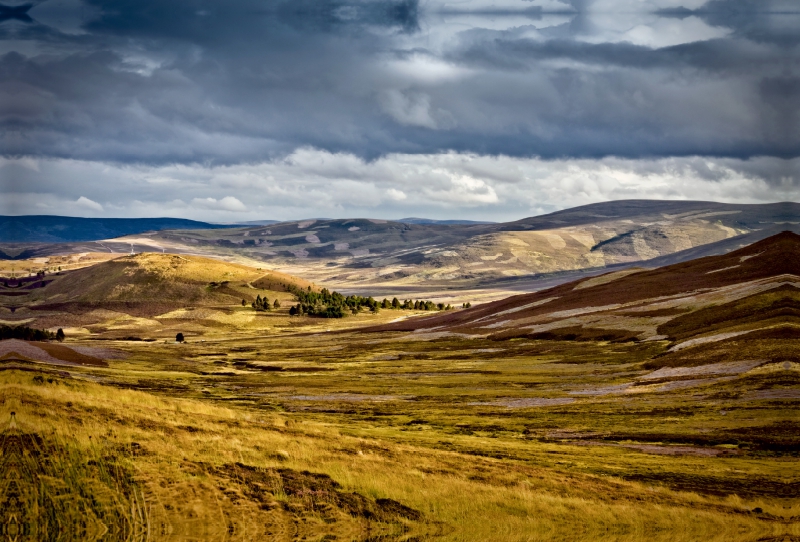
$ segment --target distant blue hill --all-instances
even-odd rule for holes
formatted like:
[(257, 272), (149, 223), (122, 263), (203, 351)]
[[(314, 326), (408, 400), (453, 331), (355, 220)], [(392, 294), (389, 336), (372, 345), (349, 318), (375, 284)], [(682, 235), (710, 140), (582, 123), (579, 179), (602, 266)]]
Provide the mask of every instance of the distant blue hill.
[(414, 217), (398, 219), (397, 222), (412, 224), (430, 224), (453, 225), (485, 224), (493, 224), (496, 222), (484, 221), (462, 220), (453, 219), (455, 220), (439, 220)]
[(101, 240), (152, 231), (171, 229), (182, 229), (191, 230), (224, 228), (233, 226), (217, 225), (192, 220), (172, 218), (86, 218), (45, 215), (29, 215), (25, 216), (0, 216), (0, 243), (59, 243)]

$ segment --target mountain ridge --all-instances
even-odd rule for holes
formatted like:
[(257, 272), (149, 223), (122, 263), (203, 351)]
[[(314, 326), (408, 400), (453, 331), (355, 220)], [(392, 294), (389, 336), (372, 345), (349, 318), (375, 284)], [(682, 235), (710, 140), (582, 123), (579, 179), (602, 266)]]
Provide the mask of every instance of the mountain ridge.
[(167, 217), (141, 218), (92, 218), (51, 215), (26, 215), (12, 216), (2, 215), (0, 219), (0, 240), (4, 243), (58, 243), (100, 240), (167, 229), (211, 229), (231, 227), (186, 219)]

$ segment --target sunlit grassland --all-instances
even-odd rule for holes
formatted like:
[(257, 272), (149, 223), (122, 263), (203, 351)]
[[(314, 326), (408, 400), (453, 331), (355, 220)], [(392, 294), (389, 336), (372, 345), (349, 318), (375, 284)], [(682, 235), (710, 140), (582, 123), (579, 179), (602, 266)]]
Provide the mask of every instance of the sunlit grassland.
[[(78, 464), (131, 475), (108, 477), (106, 502), (120, 509), (124, 502), (129, 538), (180, 540), (321, 539), (364, 540), (383, 534), (385, 540), (427, 539), (458, 540), (754, 540), (800, 534), (800, 506), (791, 492), (798, 479), (797, 452), (764, 438), (791, 422), (796, 401), (749, 398), (732, 379), (670, 392), (610, 393), (603, 391), (645, 373), (642, 364), (664, 350), (664, 343), (626, 344), (475, 340), (455, 337), (423, 342), (412, 335), (348, 333), (229, 335), (221, 333), (185, 344), (102, 341), (102, 345), (128, 352), (128, 358), (109, 361), (108, 368), (70, 369), (70, 377), (49, 374), (35, 381), (36, 372), (0, 371), (4, 391), (3, 420), (14, 410), (17, 430), (59, 445), (63, 468), (72, 469), (76, 484), (93, 473)], [(370, 516), (339, 496), (354, 492), (371, 503), (388, 498), (420, 513)], [(329, 475), (341, 488), (312, 489), (304, 471)], [(310, 491), (296, 490), (307, 482)]]

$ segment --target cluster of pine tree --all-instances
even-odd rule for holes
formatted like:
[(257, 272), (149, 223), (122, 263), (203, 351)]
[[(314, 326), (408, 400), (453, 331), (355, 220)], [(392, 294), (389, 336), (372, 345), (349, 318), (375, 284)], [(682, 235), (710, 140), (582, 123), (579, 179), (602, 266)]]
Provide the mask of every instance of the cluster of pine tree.
[(324, 288), (318, 292), (312, 291), (310, 287), (305, 289), (289, 286), (288, 291), (294, 295), (300, 303), (290, 308), (290, 315), (308, 315), (329, 318), (343, 318), (348, 312), (355, 314), (365, 309), (375, 312), (379, 311), (379, 302), (373, 298), (353, 295), (345, 296), (337, 292)]
[(310, 287), (304, 289), (289, 285), (288, 291), (296, 297), (299, 303), (290, 308), (290, 315), (308, 315), (329, 318), (342, 318), (349, 312), (354, 314), (367, 309), (373, 312), (377, 312), (381, 309), (416, 310), (430, 311), (435, 310), (449, 310), (453, 308), (449, 305), (421, 300), (406, 300), (401, 302), (396, 297), (391, 301), (385, 299), (380, 302), (371, 297), (364, 297), (356, 295), (346, 296), (334, 291), (333, 292), (325, 288), (318, 292), (312, 291)]
[(271, 305), (269, 298), (258, 295), (255, 301), (251, 302), (251, 307), (258, 311), (268, 311), (274, 308), (280, 308), (280, 303), (277, 297)]
[(5, 325), (0, 325), (0, 340), (15, 339), (30, 341), (46, 341), (55, 339), (62, 341), (64, 337), (63, 331), (59, 329), (59, 333), (55, 334), (46, 330), (31, 328), (27, 326), (18, 326), (14, 327)]
[(384, 299), (380, 304), (381, 308), (388, 309), (413, 310), (433, 311), (436, 310), (452, 310), (452, 305), (441, 303), (435, 303), (429, 300), (413, 300), (409, 299), (402, 302), (395, 297), (390, 302), (388, 299)]

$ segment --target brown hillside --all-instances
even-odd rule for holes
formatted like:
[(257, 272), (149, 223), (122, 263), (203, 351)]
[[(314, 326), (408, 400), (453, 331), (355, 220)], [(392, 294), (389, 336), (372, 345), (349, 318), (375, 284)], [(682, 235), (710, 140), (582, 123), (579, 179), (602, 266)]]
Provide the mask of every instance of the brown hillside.
[[(36, 279), (28, 289), (14, 284), (0, 284), (0, 310), (16, 319), (36, 322), (36, 326), (80, 328), (105, 322), (97, 331), (116, 329), (122, 337), (132, 334), (131, 330), (146, 327), (159, 328), (165, 321), (162, 316), (179, 309), (203, 307), (219, 309), (223, 313), (209, 313), (204, 321), (197, 312), (190, 315), (193, 321), (200, 318), (205, 325), (220, 327), (217, 319), (241, 306), (242, 300), (247, 305), (261, 295), (274, 300), (282, 296), (282, 301), (288, 301), (286, 290), (291, 286), (307, 288), (312, 284), (289, 275), (203, 257), (166, 254), (144, 253), (123, 257), (64, 273), (47, 275), (45, 279)], [(157, 321), (152, 319), (159, 316), (163, 319)]]
[(772, 326), (800, 323), (800, 236), (790, 232), (784, 232), (726, 255), (708, 257), (656, 269), (606, 275), (577, 281), (539, 292), (517, 296), (464, 311), (405, 321), (372, 329), (376, 331), (429, 331), (462, 333), (500, 339), (517, 337), (570, 340), (627, 340), (666, 339), (681, 341), (707, 334), (742, 333)]
[(690, 337), (696, 334), (698, 329), (711, 331), (737, 325), (753, 323), (764, 323), (773, 320), (795, 319), (800, 322), (800, 289), (793, 285), (788, 284), (783, 286), (758, 294), (724, 304), (707, 307), (673, 319), (658, 328), (659, 333), (675, 339), (682, 339)]
[(177, 303), (184, 304), (225, 303), (242, 299), (242, 294), (234, 288), (251, 286), (264, 289), (268, 284), (281, 285), (283, 289), (290, 284), (305, 287), (310, 283), (282, 273), (267, 272), (250, 267), (202, 257), (165, 254), (145, 253), (113, 260), (66, 274), (50, 283), (43, 292), (50, 301), (60, 302), (103, 303), (113, 302), (134, 303), (138, 302)]

